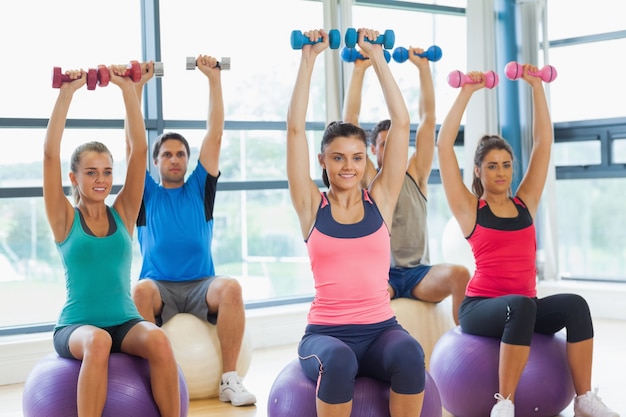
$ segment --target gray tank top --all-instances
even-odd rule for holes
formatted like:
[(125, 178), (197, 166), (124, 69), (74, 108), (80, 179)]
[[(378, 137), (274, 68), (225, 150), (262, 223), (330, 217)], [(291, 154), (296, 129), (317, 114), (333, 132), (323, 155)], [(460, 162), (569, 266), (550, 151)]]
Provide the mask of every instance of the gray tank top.
[(391, 267), (410, 268), (423, 264), (429, 264), (428, 236), (427, 225), (427, 201), (413, 178), (407, 173), (405, 177), (395, 210), (391, 236)]

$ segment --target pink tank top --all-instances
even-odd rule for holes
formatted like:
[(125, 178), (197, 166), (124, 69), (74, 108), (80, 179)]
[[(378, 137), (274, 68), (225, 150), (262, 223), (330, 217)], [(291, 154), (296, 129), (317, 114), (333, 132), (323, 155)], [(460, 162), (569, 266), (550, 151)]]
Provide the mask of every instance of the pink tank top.
[(363, 190), (364, 217), (360, 222), (353, 224), (340, 224), (333, 219), (329, 202), (324, 192), (313, 229), (306, 241), (315, 282), (315, 296), (308, 314), (308, 323), (320, 325), (370, 324), (388, 320), (394, 316), (387, 289), (390, 260), (390, 237), (389, 232), (375, 203), (371, 200), (368, 193)]

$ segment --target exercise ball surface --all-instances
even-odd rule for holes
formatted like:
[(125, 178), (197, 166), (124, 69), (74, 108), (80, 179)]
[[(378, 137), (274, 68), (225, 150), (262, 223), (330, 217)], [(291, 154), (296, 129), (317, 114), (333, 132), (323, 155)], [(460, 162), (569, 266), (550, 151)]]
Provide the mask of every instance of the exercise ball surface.
[[(295, 359), (286, 365), (276, 378), (270, 390), (268, 401), (267, 412), (267, 417), (316, 417), (316, 384), (305, 375), (300, 365), (299, 360)], [(356, 377), (351, 417), (390, 417), (389, 408), (389, 383), (366, 377)], [(420, 417), (442, 417), (442, 405), (437, 387), (427, 372), (424, 403)]]
[[(223, 373), (222, 358), (220, 344), (217, 334), (217, 326), (202, 320), (191, 314), (185, 313), (178, 313), (164, 324), (162, 328), (168, 336), (178, 364), (186, 379), (190, 399), (199, 399), (214, 398), (218, 396), (221, 377)], [(252, 345), (248, 332), (244, 332), (244, 336), (236, 368), (238, 375), (242, 378), (246, 375), (251, 363)]]
[[(498, 368), (500, 344), (500, 339), (465, 334), (458, 325), (442, 336), (434, 348), (430, 364), (430, 372), (439, 390), (443, 407), (455, 417), (483, 417), (488, 415), (495, 403), (494, 394), (498, 392)], [(566, 341), (564, 335), (560, 332), (554, 335), (534, 334), (528, 361), (520, 379), (515, 396), (515, 417), (552, 417), (560, 414), (574, 399), (575, 391), (566, 355)]]
[[(22, 409), (24, 417), (77, 417), (77, 384), (80, 367), (82, 363), (80, 360), (64, 358), (53, 352), (41, 359), (29, 374), (25, 382), (22, 397)], [(107, 398), (102, 417), (161, 417), (152, 395), (150, 380), (150, 371), (148, 363), (145, 359), (124, 353), (112, 353), (109, 360)], [(182, 373), (179, 368), (179, 379), (181, 410), (181, 416), (186, 416), (188, 412), (189, 400), (186, 384)]]

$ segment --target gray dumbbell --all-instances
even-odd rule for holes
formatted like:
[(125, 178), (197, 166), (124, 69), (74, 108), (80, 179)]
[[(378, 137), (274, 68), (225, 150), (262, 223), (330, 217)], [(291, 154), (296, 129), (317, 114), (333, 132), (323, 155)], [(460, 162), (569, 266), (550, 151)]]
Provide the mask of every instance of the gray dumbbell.
[[(231, 58), (229, 57), (222, 57), (217, 63), (217, 67), (218, 67), (222, 70), (230, 70), (230, 64)], [(186, 69), (189, 70), (195, 70), (197, 66), (196, 59), (195, 57), (187, 57), (186, 60)]]
[(164, 67), (163, 62), (154, 62), (154, 76), (159, 77), (163, 77), (164, 75)]

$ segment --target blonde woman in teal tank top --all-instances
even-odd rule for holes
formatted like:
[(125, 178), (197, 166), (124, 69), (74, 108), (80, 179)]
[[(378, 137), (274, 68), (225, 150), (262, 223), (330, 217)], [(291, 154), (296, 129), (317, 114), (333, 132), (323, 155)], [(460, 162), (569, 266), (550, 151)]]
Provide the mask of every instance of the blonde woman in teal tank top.
[[(44, 143), (43, 178), (44, 203), (51, 230), (65, 269), (67, 297), (55, 329), (53, 340), (56, 351), (62, 356), (82, 360), (77, 389), (78, 416), (101, 416), (106, 402), (108, 373), (108, 360), (111, 352), (122, 352), (146, 358), (150, 366), (152, 389), (161, 416), (180, 417), (180, 391), (178, 383), (178, 370), (171, 346), (164, 332), (154, 324), (142, 320), (130, 296), (130, 270), (132, 254), (132, 234), (141, 203), (146, 168), (147, 146), (145, 128), (133, 81), (124, 75), (127, 66), (109, 66), (111, 82), (120, 88), (125, 106), (130, 148), (126, 180), (110, 208), (104, 201), (110, 194), (113, 183), (112, 155), (104, 144), (97, 142), (89, 142), (79, 146), (72, 154), (69, 176), (72, 184), (75, 206), (69, 202), (63, 191), (61, 172), (61, 141), (71, 101), (75, 92), (86, 84), (87, 73), (82, 70), (73, 70), (66, 73), (70, 80), (62, 84), (50, 118)], [(153, 76), (154, 63), (142, 64), (144, 81)]]

